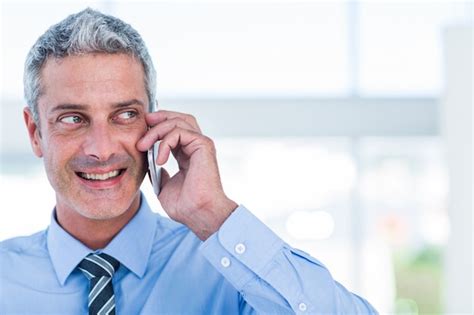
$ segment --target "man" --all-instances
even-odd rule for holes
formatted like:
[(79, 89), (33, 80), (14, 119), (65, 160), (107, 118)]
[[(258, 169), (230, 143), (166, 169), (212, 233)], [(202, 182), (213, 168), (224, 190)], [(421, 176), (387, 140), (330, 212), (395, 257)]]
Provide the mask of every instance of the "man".
[[(195, 119), (190, 115), (168, 111), (148, 112), (155, 100), (155, 71), (145, 46), (138, 33), (122, 21), (87, 8), (53, 26), (37, 41), (28, 54), (24, 74), (25, 94), (28, 106), (23, 113), (34, 153), (43, 159), (48, 178), (56, 194), (56, 203), (49, 228), (32, 236), (16, 238), (2, 242), (0, 248), (1, 262), (0, 313), (88, 314), (270, 314), (297, 313), (301, 314), (372, 313), (377, 312), (365, 300), (349, 292), (334, 280), (326, 268), (314, 258), (286, 244), (247, 210), (225, 195), (220, 179), (213, 142), (202, 133)], [(171, 220), (152, 213), (139, 189), (147, 171), (146, 151), (157, 141), (161, 141), (156, 162), (162, 165), (173, 155), (178, 162), (179, 172), (171, 178), (164, 169), (158, 198)]]

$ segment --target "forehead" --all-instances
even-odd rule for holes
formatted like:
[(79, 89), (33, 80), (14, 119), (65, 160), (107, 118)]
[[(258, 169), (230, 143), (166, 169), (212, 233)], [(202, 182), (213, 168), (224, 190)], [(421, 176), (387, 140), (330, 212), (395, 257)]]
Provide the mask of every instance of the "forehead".
[(90, 105), (97, 103), (119, 102), (125, 99), (130, 99), (135, 98), (147, 103), (146, 95), (144, 71), (141, 63), (131, 56), (124, 54), (87, 54), (76, 56), (69, 56), (61, 59), (49, 58), (46, 62), (41, 71), (40, 83), (41, 89), (39, 104), (44, 103), (48, 104), (61, 102), (68, 103), (82, 103)]

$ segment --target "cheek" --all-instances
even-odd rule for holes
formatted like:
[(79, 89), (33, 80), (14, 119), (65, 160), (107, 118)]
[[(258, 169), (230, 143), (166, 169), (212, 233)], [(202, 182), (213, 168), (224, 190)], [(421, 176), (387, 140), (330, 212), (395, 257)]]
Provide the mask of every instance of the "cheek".
[(64, 173), (68, 168), (68, 163), (73, 157), (77, 155), (81, 147), (81, 142), (80, 137), (61, 136), (56, 134), (50, 133), (49, 137), (45, 137), (42, 142), (42, 147), (44, 163), (49, 173), (58, 175), (56, 174)]
[(144, 168), (145, 165), (146, 155), (146, 152), (142, 152), (137, 149), (136, 145), (139, 140), (143, 137), (147, 130), (146, 126), (141, 130), (136, 130), (131, 131), (122, 137), (122, 142), (128, 153), (130, 155), (137, 161), (137, 163), (141, 168), (142, 164)]
[(47, 146), (43, 152), (43, 161), (47, 177), (51, 185), (57, 192), (62, 191), (68, 187), (71, 180), (71, 174), (66, 170), (68, 169), (67, 165), (68, 159), (65, 154), (65, 148), (60, 149), (51, 146)]
[(45, 166), (50, 174), (58, 174), (67, 170), (67, 164), (70, 159), (74, 156), (74, 151), (79, 146), (72, 141), (67, 142), (69, 143), (63, 143), (49, 142), (48, 145), (43, 146), (43, 157)]
[(123, 137), (124, 141), (127, 143), (127, 147), (133, 152), (136, 152), (137, 154), (141, 154), (144, 152), (140, 152), (136, 147), (137, 142), (145, 135), (148, 129), (145, 122), (138, 127), (139, 128), (136, 127), (132, 129), (128, 130), (129, 131), (125, 133)]

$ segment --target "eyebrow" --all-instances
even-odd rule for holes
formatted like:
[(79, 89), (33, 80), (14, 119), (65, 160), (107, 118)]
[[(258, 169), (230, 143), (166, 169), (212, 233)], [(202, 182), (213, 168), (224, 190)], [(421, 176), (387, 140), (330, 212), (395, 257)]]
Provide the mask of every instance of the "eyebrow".
[[(67, 103), (65, 104), (61, 104), (57, 105), (50, 110), (51, 113), (54, 112), (66, 110), (86, 110), (90, 107), (89, 105), (77, 104), (71, 104)], [(144, 106), (146, 105), (141, 101), (137, 99), (132, 99), (130, 100), (124, 101), (112, 104), (112, 108), (120, 108), (127, 107), (131, 105), (138, 104)]]
[(114, 108), (118, 108), (127, 107), (131, 105), (139, 104), (140, 105), (145, 106), (145, 104), (141, 101), (137, 99), (133, 99), (129, 100), (113, 104), (112, 107)]
[(60, 104), (55, 106), (50, 110), (51, 114), (53, 112), (64, 110), (83, 110), (88, 108), (89, 107), (88, 105), (74, 104)]

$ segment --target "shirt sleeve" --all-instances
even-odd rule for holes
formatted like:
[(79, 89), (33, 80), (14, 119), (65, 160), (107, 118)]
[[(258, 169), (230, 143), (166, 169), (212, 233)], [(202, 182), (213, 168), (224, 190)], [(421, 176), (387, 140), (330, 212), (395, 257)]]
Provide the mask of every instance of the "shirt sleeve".
[(378, 314), (374, 308), (364, 299), (350, 292), (334, 280), (325, 266), (307, 253), (289, 246), (241, 204), (224, 223), (219, 230), (206, 240), (200, 247), (200, 251), (206, 258), (240, 293), (243, 298), (242, 308), (243, 312), (269, 313), (322, 314)]

